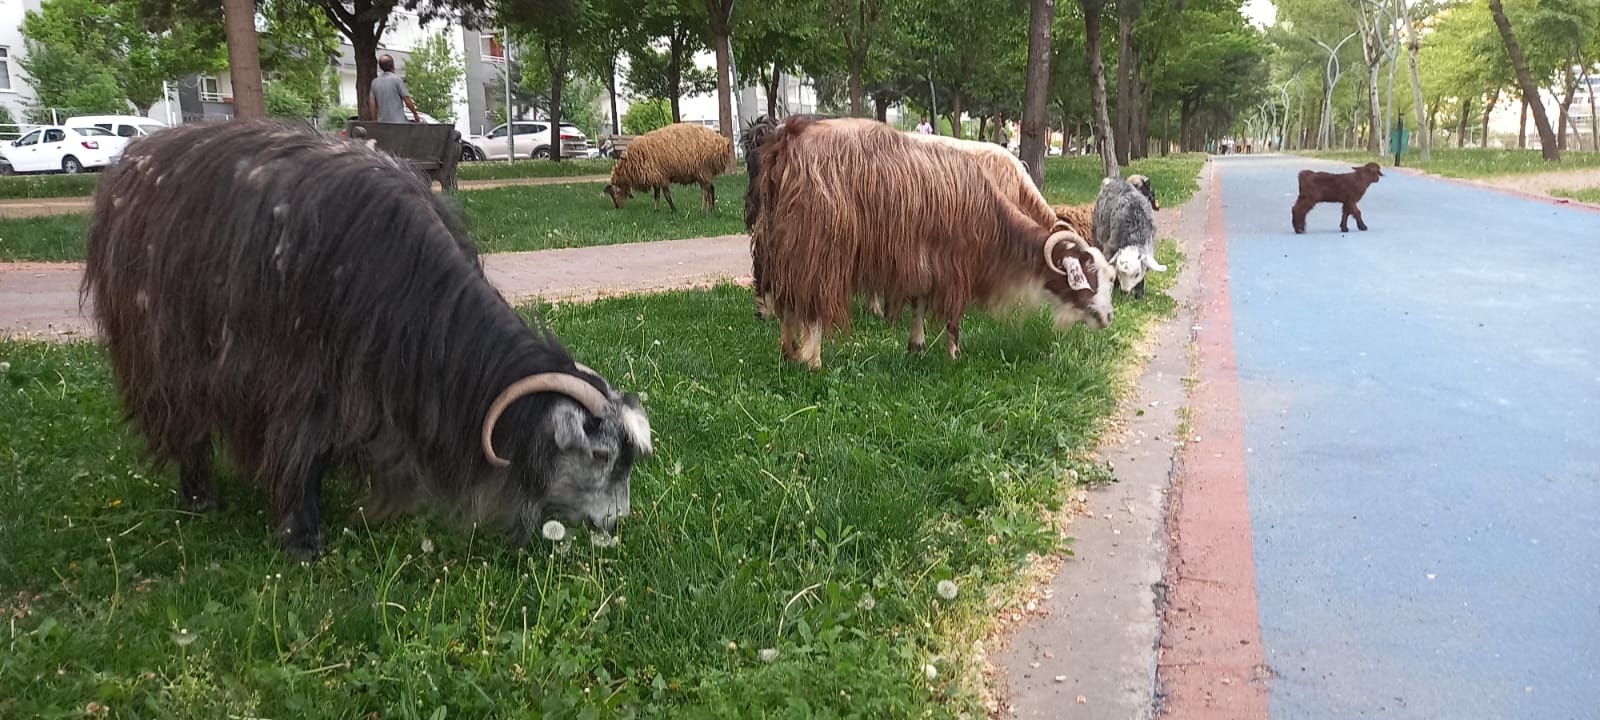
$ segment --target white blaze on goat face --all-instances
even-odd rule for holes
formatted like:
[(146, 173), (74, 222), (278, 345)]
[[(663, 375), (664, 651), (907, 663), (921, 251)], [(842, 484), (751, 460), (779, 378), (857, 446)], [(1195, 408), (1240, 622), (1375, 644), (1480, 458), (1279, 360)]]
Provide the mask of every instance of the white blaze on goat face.
[(1102, 329), (1108, 327), (1113, 319), (1112, 294), (1114, 271), (1098, 249), (1086, 246), (1085, 251), (1090, 255), (1091, 261), (1087, 267), (1080, 266), (1084, 272), (1089, 272), (1091, 267), (1096, 276), (1097, 284), (1094, 295), (1088, 307), (1080, 308), (1070, 304), (1060, 304), (1054, 314), (1054, 321), (1057, 328), (1064, 331), (1081, 322), (1093, 329)]
[(1118, 283), (1125, 292), (1131, 292), (1144, 278), (1146, 268), (1140, 248), (1129, 246), (1119, 250), (1113, 258), (1112, 263)]

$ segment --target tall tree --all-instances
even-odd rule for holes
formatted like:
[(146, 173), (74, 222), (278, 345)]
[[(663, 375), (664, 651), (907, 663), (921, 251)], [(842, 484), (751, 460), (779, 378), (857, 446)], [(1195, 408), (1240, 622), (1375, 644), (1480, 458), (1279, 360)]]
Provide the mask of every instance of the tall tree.
[[(268, 0), (259, 7), (266, 26), (259, 34), (259, 47), (262, 74), (269, 84), (291, 92), (308, 105), (307, 115), (318, 115), (326, 108), (338, 103), (338, 89), (337, 60), (339, 52), (339, 35), (319, 10), (299, 0)], [(342, 128), (345, 118), (337, 118)]]
[(860, 118), (865, 115), (865, 90), (868, 57), (872, 49), (873, 43), (889, 15), (890, 0), (841, 0), (830, 17), (842, 39), (848, 62), (848, 81), (849, 115)]
[(1413, 6), (1409, 0), (1397, 0), (1400, 10), (1400, 14), (1407, 34), (1406, 43), (1409, 56), (1409, 66), (1421, 158), (1424, 163), (1431, 161), (1431, 133), (1425, 110), (1422, 87), (1418, 67), (1418, 58), (1420, 50), (1420, 43), (1415, 22), (1412, 17)]
[(1114, 146), (1115, 139), (1108, 110), (1108, 102), (1105, 78), (1105, 70), (1101, 39), (1101, 18), (1106, 0), (1077, 0), (1083, 14), (1085, 27), (1087, 68), (1091, 84), (1092, 100), (1094, 104), (1094, 120), (1096, 145), (1102, 157), (1104, 177), (1120, 177), (1120, 170)]
[(1044, 184), (1044, 164), (1049, 136), (1049, 128), (1046, 116), (1050, 78), (1051, 41), (1055, 12), (1054, 0), (1033, 0), (1030, 4), (1027, 76), (1024, 93), (1019, 154), (1026, 166), (1035, 185), (1042, 188)]
[(838, 38), (823, 29), (820, 18), (823, 14), (818, 0), (770, 0), (761, 4), (741, 2), (736, 10), (732, 47), (737, 66), (747, 82), (754, 76), (764, 90), (767, 103), (766, 114), (776, 118), (779, 114), (779, 81), (782, 75), (808, 69), (817, 75), (830, 75), (834, 69), (830, 66), (842, 52), (837, 48)]
[[(638, 9), (641, 36), (646, 42), (634, 43), (628, 50), (629, 63), (628, 84), (635, 94), (669, 101), (672, 111), (673, 122), (681, 122), (681, 97), (716, 90), (715, 75), (694, 64), (694, 55), (705, 47), (707, 22), (703, 15), (705, 7), (701, 0), (672, 0), (653, 3)], [(646, 43), (652, 40), (666, 44), (665, 52), (657, 51)]]
[[(734, 121), (732, 105), (732, 87), (731, 68), (732, 54), (730, 42), (731, 23), (735, 0), (705, 0), (708, 16), (716, 67), (719, 122), (719, 128), (722, 136), (732, 139), (734, 135)], [(735, 161), (730, 155), (730, 163)]]
[(519, 9), (504, 13), (503, 17), (510, 25), (524, 29), (539, 46), (550, 82), (550, 94), (548, 113), (550, 159), (554, 162), (562, 161), (561, 144), (562, 95), (571, 69), (571, 52), (576, 39), (586, 26), (588, 6), (586, 0), (571, 0), (556, 7), (533, 7), (530, 13)]
[(255, 25), (255, 6), (253, 0), (223, 0), (230, 72), (234, 96), (234, 117), (241, 119), (258, 119), (266, 117), (258, 41)]
[(1502, 38), (1508, 55), (1512, 63), (1524, 100), (1532, 109), (1537, 129), (1540, 136), (1542, 157), (1547, 161), (1558, 162), (1560, 158), (1560, 150), (1539, 94), (1539, 88), (1532, 79), (1528, 70), (1528, 64), (1505, 13), (1501, 0), (1489, 0), (1489, 7), (1496, 26)]
[(444, 32), (437, 32), (425, 38), (421, 44), (413, 50), (405, 69), (405, 81), (419, 110), (444, 122), (454, 121), (454, 109), (455, 85), (464, 77), (465, 69), (455, 56), (454, 50)]

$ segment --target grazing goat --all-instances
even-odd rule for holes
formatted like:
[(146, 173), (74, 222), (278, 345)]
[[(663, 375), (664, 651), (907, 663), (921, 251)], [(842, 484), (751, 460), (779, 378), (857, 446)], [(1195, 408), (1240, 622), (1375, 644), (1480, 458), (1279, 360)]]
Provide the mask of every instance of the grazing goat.
[(323, 551), (320, 500), (323, 477), (338, 465), (353, 465), (372, 479), (367, 512), (379, 518), (423, 508), (446, 510), (459, 521), (507, 526), (517, 541), (526, 540), (549, 513), (611, 530), (629, 510), (631, 469), (637, 458), (651, 454), (649, 422), (635, 394), (618, 395), (600, 375), (577, 363), (548, 327), (527, 325), (488, 280), (455, 206), (431, 192), (425, 181), (388, 154), (310, 130), (260, 120), (180, 126), (134, 143), (97, 185), (81, 299), (91, 302), (130, 421), (144, 434), (156, 466), (177, 462), (182, 504), (199, 512), (221, 507), (212, 469), (213, 441), (221, 438), (245, 478), (263, 486), (280, 543), (295, 559), (312, 560)]
[(1093, 242), (1108, 259), (1115, 272), (1117, 283), (1124, 292), (1132, 292), (1136, 298), (1144, 298), (1146, 271), (1166, 272), (1166, 267), (1155, 260), (1156, 229), (1148, 179), (1135, 175), (1126, 180), (1105, 177), (1093, 211)]
[(915, 141), (885, 124), (866, 119), (789, 119), (761, 149), (759, 191), (762, 210), (755, 220), (764, 250), (760, 256), (771, 302), (781, 321), (781, 349), (786, 358), (814, 369), (821, 366), (820, 343), (824, 330), (849, 326), (851, 300), (857, 293), (878, 294), (891, 301), (913, 300), (914, 311), (909, 350), (920, 353), (925, 347), (923, 319), (930, 309), (945, 319), (950, 357), (959, 357), (959, 324), (970, 303), (976, 301), (992, 312), (1011, 302), (1049, 303), (1059, 329), (1082, 322), (1098, 330), (1112, 321), (1109, 275), (1103, 255), (1069, 231), (1041, 224), (1028, 217), (988, 178), (971, 154), (940, 145)]
[(698, 184), (702, 190), (702, 211), (709, 211), (715, 207), (715, 178), (727, 169), (733, 158), (732, 140), (705, 126), (693, 123), (677, 123), (653, 130), (632, 141), (614, 166), (609, 183), (602, 192), (611, 198), (616, 208), (622, 208), (634, 189), (653, 189), (656, 210), (660, 209), (661, 196), (665, 194), (670, 210), (677, 211), (670, 192), (670, 184)]
[[(766, 287), (763, 281), (760, 255), (762, 251), (756, 230), (757, 220), (761, 210), (761, 201), (756, 180), (760, 172), (760, 149), (766, 141), (774, 137), (780, 123), (763, 114), (754, 119), (746, 129), (740, 141), (745, 155), (747, 182), (744, 221), (749, 236), (752, 261), (752, 289), (756, 305), (756, 317), (761, 318), (770, 317), (772, 313), (766, 297)], [(833, 116), (813, 114), (798, 114), (789, 116), (815, 120), (829, 119)]]
[(1293, 229), (1296, 234), (1304, 233), (1306, 216), (1315, 205), (1321, 203), (1341, 203), (1340, 232), (1349, 232), (1348, 219), (1353, 216), (1360, 231), (1368, 230), (1357, 205), (1371, 184), (1378, 182), (1382, 174), (1378, 163), (1370, 162), (1361, 166), (1353, 166), (1354, 172), (1338, 173), (1304, 170), (1298, 173), (1298, 197), (1292, 208), (1291, 220)]
[(1089, 242), (1094, 243), (1093, 232), (1093, 219), (1094, 203), (1079, 205), (1054, 205), (1052, 210), (1057, 220), (1065, 224), (1070, 229)]

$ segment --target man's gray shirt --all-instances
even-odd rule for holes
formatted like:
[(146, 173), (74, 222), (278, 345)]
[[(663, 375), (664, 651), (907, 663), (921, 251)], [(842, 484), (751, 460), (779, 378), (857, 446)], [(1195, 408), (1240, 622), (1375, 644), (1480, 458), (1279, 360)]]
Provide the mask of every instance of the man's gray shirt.
[(393, 72), (384, 72), (372, 81), (371, 92), (378, 105), (378, 122), (411, 122), (413, 118), (408, 113), (403, 99), (409, 96), (409, 91), (401, 77)]

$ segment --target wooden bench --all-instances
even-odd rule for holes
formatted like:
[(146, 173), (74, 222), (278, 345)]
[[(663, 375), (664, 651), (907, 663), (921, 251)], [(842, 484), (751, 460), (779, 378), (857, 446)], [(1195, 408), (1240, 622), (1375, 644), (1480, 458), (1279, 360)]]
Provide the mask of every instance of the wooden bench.
[(609, 145), (606, 150), (605, 156), (612, 158), (619, 157), (621, 153), (625, 150), (630, 143), (640, 137), (640, 135), (615, 135), (608, 138), (604, 138), (603, 141), (609, 141)]
[(352, 140), (369, 141), (377, 148), (406, 161), (431, 181), (437, 181), (447, 191), (457, 190), (457, 170), (461, 154), (460, 134), (453, 126), (440, 124), (404, 123), (390, 123), (370, 121), (348, 121), (347, 134)]

